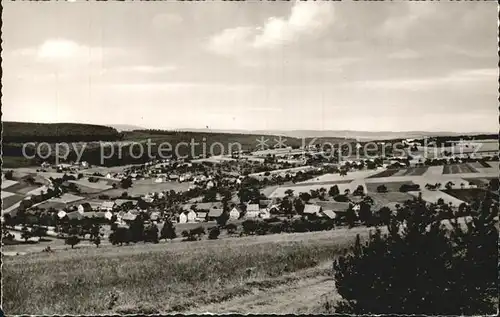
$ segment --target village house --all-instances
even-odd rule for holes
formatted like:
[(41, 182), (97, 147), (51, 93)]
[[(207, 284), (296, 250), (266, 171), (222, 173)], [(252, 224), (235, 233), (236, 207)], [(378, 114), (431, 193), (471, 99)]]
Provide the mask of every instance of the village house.
[(187, 223), (187, 217), (186, 212), (182, 212), (181, 214), (180, 212), (178, 219), (178, 223)]
[(211, 208), (207, 215), (207, 220), (210, 221), (214, 221), (223, 214), (223, 209), (217, 208)]
[(187, 215), (187, 222), (193, 223), (191, 222), (196, 222), (197, 215), (195, 211), (191, 210), (187, 213), (186, 217)]
[(138, 214), (135, 214), (130, 211), (129, 211), (124, 214), (123, 215), (120, 219), (123, 221), (128, 222), (134, 221), (136, 219), (137, 215)]
[(60, 210), (57, 214), (58, 218), (62, 219), (63, 218), (68, 214), (63, 210)]
[(245, 214), (245, 218), (247, 219), (251, 219), (258, 218), (260, 213), (260, 209), (258, 204), (247, 204), (247, 208)]
[(104, 201), (101, 205), (100, 209), (103, 210), (108, 211), (112, 211), (114, 207), (115, 203), (112, 201)]
[(121, 199), (116, 199), (114, 202), (114, 207), (120, 209), (125, 210), (123, 209), (127, 210), (137, 205), (137, 200)]
[(321, 212), (325, 217), (334, 220), (332, 219), (336, 219), (337, 216), (335, 212), (331, 210), (322, 210)]
[(77, 210), (81, 213), (90, 212), (92, 211), (92, 207), (90, 203), (86, 202), (85, 202), (81, 204), (76, 208), (78, 208)]
[(230, 210), (229, 214), (229, 218), (232, 220), (237, 220), (239, 219), (242, 212), (241, 208), (237, 207), (239, 206), (235, 206)]
[(261, 209), (259, 213), (259, 217), (263, 219), (267, 219), (271, 218), (271, 214), (270, 213), (267, 209)]
[(65, 217), (67, 217), (69, 221), (74, 220), (81, 220), (85, 218), (85, 216), (81, 213), (77, 211), (71, 211), (73, 212), (66, 213)]
[(313, 218), (322, 217), (321, 210), (322, 212), (322, 207), (318, 205), (312, 204), (306, 204), (304, 207), (303, 215), (307, 218)]
[(200, 222), (204, 222), (207, 218), (207, 214), (209, 213), (205, 212), (196, 212), (197, 218), (196, 216), (196, 220)]

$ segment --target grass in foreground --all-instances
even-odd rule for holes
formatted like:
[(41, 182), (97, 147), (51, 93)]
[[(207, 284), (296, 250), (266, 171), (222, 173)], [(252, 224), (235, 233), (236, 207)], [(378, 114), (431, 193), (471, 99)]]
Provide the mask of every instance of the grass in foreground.
[[(194, 305), (218, 302), (250, 292), (254, 283), (285, 283), (289, 282), (283, 275), (314, 267), (325, 261), (329, 261), (354, 240), (356, 233), (367, 232), (367, 229), (350, 230), (341, 229), (320, 234), (309, 234), (275, 235), (242, 239), (197, 242), (153, 247), (148, 253), (148, 246), (138, 245), (132, 247), (92, 249), (53, 255), (34, 255), (4, 260), (3, 273), (4, 309), (7, 314), (81, 314), (118, 313), (163, 313), (185, 311)], [(304, 239), (283, 239), (284, 236), (302, 236)]]

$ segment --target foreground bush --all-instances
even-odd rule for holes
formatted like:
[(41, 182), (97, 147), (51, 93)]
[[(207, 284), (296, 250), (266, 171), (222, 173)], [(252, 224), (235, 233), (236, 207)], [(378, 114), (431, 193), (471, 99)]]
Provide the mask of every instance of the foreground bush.
[(339, 293), (345, 300), (337, 305), (335, 312), (357, 314), (440, 314), (467, 315), (491, 314), (496, 310), (498, 290), (497, 248), (498, 230), (495, 226), (494, 218), (498, 213), (498, 205), (486, 197), (472, 219), (461, 223), (456, 219), (450, 222), (448, 228), (436, 219), (434, 211), (421, 200), (408, 201), (403, 208), (405, 217), (401, 220), (391, 216), (387, 234), (383, 235), (379, 229), (362, 245), (358, 237), (350, 255), (340, 258), (334, 263), (336, 284)]

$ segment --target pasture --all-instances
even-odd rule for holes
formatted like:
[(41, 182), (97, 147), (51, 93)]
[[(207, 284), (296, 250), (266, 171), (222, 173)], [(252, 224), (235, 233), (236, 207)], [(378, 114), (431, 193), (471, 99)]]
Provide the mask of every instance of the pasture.
[(153, 192), (158, 192), (174, 190), (175, 191), (188, 191), (190, 184), (187, 182), (183, 182), (181, 183), (173, 181), (166, 182), (160, 183), (155, 183), (153, 179), (146, 179), (142, 180), (133, 181), (132, 187), (126, 189), (120, 188), (113, 189), (107, 190), (102, 193), (111, 196), (119, 196), (125, 191), (131, 196), (141, 196)]
[(411, 181), (404, 181), (400, 182), (395, 182), (375, 183), (367, 183), (366, 185), (368, 193), (369, 192), (377, 192), (377, 187), (381, 185), (383, 185), (386, 187), (388, 192), (399, 192), (400, 187), (403, 185), (413, 185), (415, 184)]
[(293, 190), (295, 196), (300, 193), (305, 192), (309, 193), (311, 189), (312, 190), (319, 190), (320, 188), (324, 188), (328, 191), (331, 186), (337, 185), (341, 194), (348, 189), (351, 193), (359, 186), (357, 185), (361, 185), (366, 188), (365, 183), (361, 180), (355, 180), (348, 182), (338, 182), (334, 183), (329, 181), (327, 184), (323, 183), (315, 184), (317, 183), (303, 184), (296, 184), (292, 186), (285, 186), (276, 188), (268, 198), (281, 198), (287, 196), (285, 192), (289, 189)]
[(354, 228), (319, 232), (258, 236), (189, 242), (177, 242), (148, 245), (139, 244), (126, 247), (77, 248), (56, 254), (39, 253), (3, 258), (3, 308), (6, 314), (141, 314), (182, 312), (198, 306), (226, 301), (231, 298), (250, 293), (256, 288), (268, 288), (292, 282), (287, 278), (283, 278), (332, 260), (332, 256), (340, 253), (343, 248), (353, 243), (356, 234), (367, 235), (368, 228)]
[(113, 187), (111, 186), (110, 186), (108, 181), (104, 180), (100, 180), (96, 182), (91, 182), (87, 180), (89, 179), (83, 178), (82, 179), (76, 180), (70, 180), (67, 182), (73, 183), (78, 186), (81, 192), (86, 193), (93, 193), (110, 189)]
[(364, 179), (368, 177), (378, 173), (378, 170), (364, 170), (360, 171), (356, 171), (348, 172), (346, 176), (342, 176), (338, 173), (334, 173), (326, 174), (320, 176), (314, 179), (305, 181), (298, 184), (305, 184), (324, 183), (328, 183), (332, 182), (332, 183), (340, 181), (359, 179)]
[(369, 195), (374, 201), (375, 209), (377, 209), (391, 203), (401, 203), (401, 204), (408, 200), (413, 200), (414, 196), (411, 195), (407, 193), (398, 192), (396, 191), (392, 191), (394, 192), (380, 193), (369, 193)]
[(422, 193), (422, 199), (427, 202), (432, 203), (437, 203), (437, 202), (440, 198), (443, 199), (444, 203), (447, 204), (451, 203), (454, 207), (457, 207), (465, 201), (463, 201), (455, 197), (438, 190), (436, 191), (423, 190), (421, 191), (415, 191), (407, 192), (411, 195), (415, 197), (418, 197), (419, 193)]
[(486, 193), (487, 192), (483, 189), (477, 188), (469, 188), (467, 189), (457, 189), (445, 190), (441, 191), (460, 200), (468, 203), (472, 203), (475, 200), (479, 198), (480, 200)]

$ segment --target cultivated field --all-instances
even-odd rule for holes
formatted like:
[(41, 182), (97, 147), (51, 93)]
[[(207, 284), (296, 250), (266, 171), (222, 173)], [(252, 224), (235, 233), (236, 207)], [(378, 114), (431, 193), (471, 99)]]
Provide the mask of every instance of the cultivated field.
[[(154, 245), (139, 244), (127, 247), (82, 248), (53, 254), (41, 253), (15, 257), (5, 257), (3, 265), (3, 308), (7, 314), (91, 314), (180, 313), (198, 309), (217, 312), (217, 305), (254, 295), (261, 291), (279, 291), (281, 299), (287, 302), (301, 304), (289, 307), (269, 305), (266, 312), (271, 313), (317, 309), (318, 301), (300, 301), (308, 291), (307, 285), (329, 275), (333, 257), (344, 247), (353, 243), (356, 233), (367, 234), (366, 227), (297, 234), (280, 234), (195, 242), (165, 243)], [(322, 290), (333, 293), (334, 285), (332, 280)], [(235, 312), (246, 313), (243, 306), (233, 306)], [(296, 290), (299, 285), (304, 285), (303, 292)]]
[[(452, 188), (456, 189), (460, 189), (462, 183), (466, 189), (470, 181), (476, 184), (487, 184), (490, 179), (497, 177), (500, 171), (497, 164), (490, 167), (486, 167), (478, 168), (469, 164), (452, 164), (454, 165), (416, 167), (396, 169), (361, 171), (348, 172), (347, 176), (341, 176), (338, 174), (326, 174), (311, 180), (290, 185), (286, 185), (275, 188), (269, 196), (270, 198), (286, 196), (285, 191), (289, 189), (293, 189), (295, 196), (302, 192), (324, 188), (328, 190), (332, 185), (337, 185), (341, 193), (347, 189), (354, 191), (358, 185), (362, 185), (369, 194), (376, 193), (379, 185), (385, 185), (389, 192), (395, 192), (399, 191), (400, 186), (404, 184), (418, 184), (421, 190), (424, 189), (426, 184), (432, 184), (441, 183), (443, 190), (446, 183), (450, 181), (454, 183)], [(430, 201), (435, 200), (431, 196)], [(267, 192), (271, 192), (270, 188)]]
[(153, 179), (148, 179), (144, 180), (138, 180), (133, 182), (133, 186), (127, 189), (118, 188), (114, 189), (107, 190), (101, 193), (111, 196), (119, 196), (125, 191), (131, 196), (138, 196), (147, 194), (152, 192), (171, 191), (169, 190), (181, 191), (185, 191), (189, 189), (189, 183), (185, 182), (181, 183), (173, 181), (174, 182), (155, 183)]

